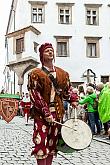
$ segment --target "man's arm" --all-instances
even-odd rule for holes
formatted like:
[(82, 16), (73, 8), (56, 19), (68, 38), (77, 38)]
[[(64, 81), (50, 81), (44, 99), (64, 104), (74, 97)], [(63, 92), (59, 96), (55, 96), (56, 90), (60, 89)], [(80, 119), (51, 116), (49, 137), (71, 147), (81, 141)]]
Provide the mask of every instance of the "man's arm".
[(37, 83), (38, 78), (37, 75), (33, 76), (33, 74), (29, 74), (28, 77), (28, 88), (30, 96), (31, 104), (32, 102), (33, 108), (34, 106), (37, 112), (37, 109), (39, 113), (39, 110), (41, 114), (45, 117), (49, 117), (51, 114), (49, 110), (49, 108), (47, 104), (43, 98), (38, 90), (37, 85), (38, 81)]

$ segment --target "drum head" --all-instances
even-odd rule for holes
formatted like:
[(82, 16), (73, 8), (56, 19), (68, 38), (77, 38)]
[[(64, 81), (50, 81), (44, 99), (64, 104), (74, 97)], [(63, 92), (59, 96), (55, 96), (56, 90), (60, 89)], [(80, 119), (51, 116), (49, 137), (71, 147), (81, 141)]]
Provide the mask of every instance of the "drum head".
[(63, 124), (70, 127), (72, 128), (70, 128), (63, 126), (62, 126), (61, 130), (61, 134), (63, 139), (68, 146), (74, 149), (78, 150), (83, 149), (89, 146), (92, 140), (92, 134), (91, 130), (87, 124), (83, 121), (78, 119), (74, 120), (76, 119), (70, 119), (68, 120)]

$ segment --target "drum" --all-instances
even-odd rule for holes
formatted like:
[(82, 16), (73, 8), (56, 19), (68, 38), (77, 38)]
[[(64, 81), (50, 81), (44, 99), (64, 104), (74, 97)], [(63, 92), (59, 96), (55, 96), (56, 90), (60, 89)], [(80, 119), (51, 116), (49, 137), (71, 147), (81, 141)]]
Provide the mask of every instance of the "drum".
[(79, 119), (75, 118), (75, 119), (70, 118), (72, 119), (67, 120), (64, 124), (62, 124), (61, 130), (61, 134), (64, 141), (68, 146), (76, 150), (79, 150), (84, 149), (89, 146), (92, 140), (92, 134), (91, 130), (87, 124), (83, 121)]

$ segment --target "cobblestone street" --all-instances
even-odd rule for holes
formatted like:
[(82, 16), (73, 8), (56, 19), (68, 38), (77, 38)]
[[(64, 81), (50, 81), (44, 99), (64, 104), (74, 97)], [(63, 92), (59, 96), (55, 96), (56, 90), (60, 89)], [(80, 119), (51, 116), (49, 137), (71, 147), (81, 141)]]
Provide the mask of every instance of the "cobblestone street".
[[(0, 165), (36, 165), (35, 157), (31, 156), (32, 145), (33, 146), (32, 142), (33, 122), (32, 120), (29, 120), (29, 125), (27, 126), (25, 126), (24, 118), (16, 116), (10, 123), (6, 123), (5, 121), (0, 119)], [(105, 141), (99, 137), (95, 137), (90, 146), (84, 150), (76, 151), (70, 154), (65, 154), (61, 152), (60, 151), (55, 159), (54, 157), (53, 164), (54, 165), (102, 165), (110, 165), (110, 145), (109, 140), (107, 145), (107, 140)]]

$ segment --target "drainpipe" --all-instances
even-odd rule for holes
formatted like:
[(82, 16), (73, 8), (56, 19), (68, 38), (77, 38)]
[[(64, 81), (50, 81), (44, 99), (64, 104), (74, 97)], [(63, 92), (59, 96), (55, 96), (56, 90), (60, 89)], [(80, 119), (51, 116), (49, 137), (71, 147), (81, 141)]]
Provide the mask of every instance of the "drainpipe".
[[(12, 7), (12, 10), (14, 14), (14, 32), (15, 30), (15, 9), (14, 11)], [(14, 73), (14, 95), (15, 93), (15, 71)]]

